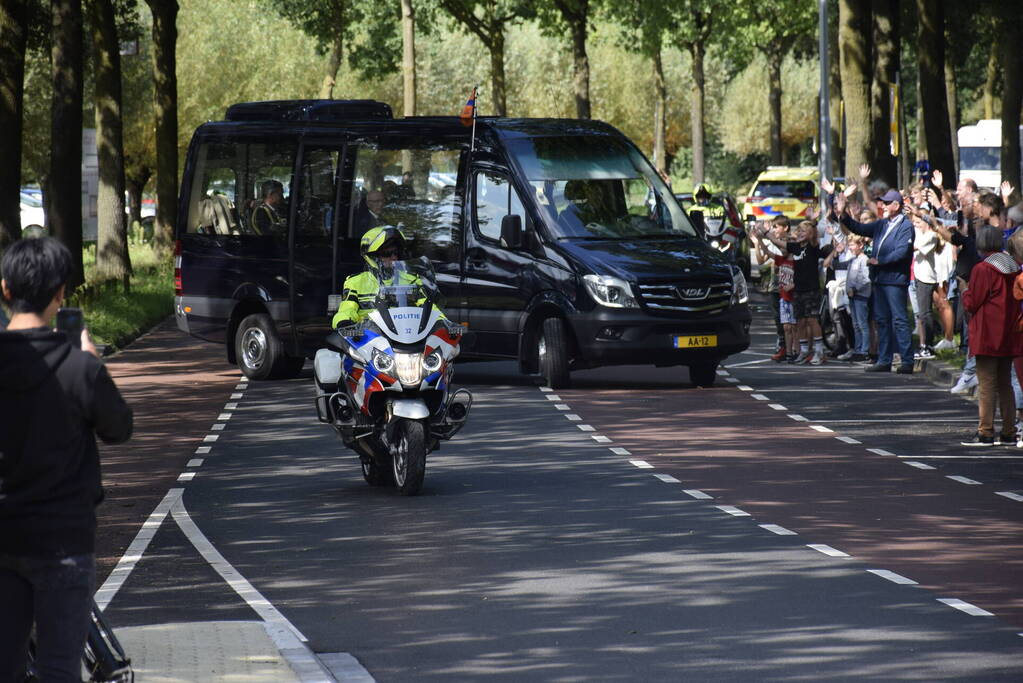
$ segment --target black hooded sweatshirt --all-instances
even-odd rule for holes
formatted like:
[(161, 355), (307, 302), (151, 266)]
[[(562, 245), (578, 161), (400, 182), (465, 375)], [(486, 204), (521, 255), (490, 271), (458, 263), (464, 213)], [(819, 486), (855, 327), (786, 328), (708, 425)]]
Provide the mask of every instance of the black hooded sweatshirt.
[(123, 442), (132, 435), (133, 415), (100, 360), (68, 343), (65, 333), (39, 328), (30, 330), (0, 331), (0, 554), (49, 558), (94, 553), (95, 507), (103, 498), (96, 435), (109, 443)]

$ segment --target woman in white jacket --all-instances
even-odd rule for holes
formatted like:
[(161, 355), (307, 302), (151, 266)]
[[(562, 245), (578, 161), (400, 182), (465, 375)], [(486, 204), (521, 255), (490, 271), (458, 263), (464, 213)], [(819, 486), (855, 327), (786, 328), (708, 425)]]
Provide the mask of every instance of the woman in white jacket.
[(936, 345), (936, 349), (954, 348), (952, 313), (947, 300), (947, 291), (942, 285), (947, 282), (947, 272), (938, 273), (947, 270), (946, 259), (942, 257), (948, 247), (925, 221), (915, 215), (912, 220), (915, 228), (913, 274), (916, 281), (916, 302), (919, 313), (918, 326), (920, 337), (919, 347), (922, 353), (928, 346), (929, 338), (935, 326), (933, 308), (937, 308), (944, 338)]

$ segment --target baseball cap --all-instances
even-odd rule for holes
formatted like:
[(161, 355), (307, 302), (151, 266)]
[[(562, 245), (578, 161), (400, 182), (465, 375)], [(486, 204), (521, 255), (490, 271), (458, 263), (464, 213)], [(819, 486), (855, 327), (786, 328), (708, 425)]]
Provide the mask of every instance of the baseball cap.
[(902, 195), (897, 190), (891, 189), (884, 194), (880, 198), (884, 203), (897, 202), (902, 203), (903, 201)]

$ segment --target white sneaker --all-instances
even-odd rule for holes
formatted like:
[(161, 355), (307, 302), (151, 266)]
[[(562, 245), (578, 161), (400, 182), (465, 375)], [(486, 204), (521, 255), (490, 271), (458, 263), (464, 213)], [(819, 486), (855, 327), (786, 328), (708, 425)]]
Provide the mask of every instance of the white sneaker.
[(811, 357), (811, 353), (808, 351), (801, 351), (797, 356), (793, 362), (795, 364), (806, 364)]
[(826, 362), (823, 354), (819, 350), (813, 354), (809, 361), (809, 364), (814, 365), (821, 365)]
[(956, 347), (954, 342), (950, 340), (942, 338), (938, 343), (933, 346), (933, 351), (948, 350), (955, 349)]
[(978, 381), (975, 375), (970, 377), (962, 375), (954, 386), (950, 389), (950, 393), (955, 394), (965, 394), (970, 392), (973, 388), (977, 386)]
[(914, 359), (918, 360), (934, 358), (934, 354), (929, 348), (923, 347), (914, 353)]
[(854, 350), (850, 350), (836, 357), (836, 359), (842, 361), (847, 361), (851, 360), (854, 355)]

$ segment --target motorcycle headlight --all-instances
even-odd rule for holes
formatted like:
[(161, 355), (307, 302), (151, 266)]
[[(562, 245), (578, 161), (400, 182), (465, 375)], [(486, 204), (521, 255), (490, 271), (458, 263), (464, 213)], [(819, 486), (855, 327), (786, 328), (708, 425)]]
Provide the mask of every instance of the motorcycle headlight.
[(427, 373), (433, 373), (440, 369), (443, 360), (439, 351), (434, 351), (424, 357), (422, 362), (423, 368)]
[(583, 279), (587, 290), (597, 303), (611, 308), (638, 308), (638, 304), (631, 290), (630, 284), (621, 279), (608, 276), (600, 276), (592, 274), (586, 274)]
[(422, 380), (423, 361), (421, 355), (412, 353), (395, 353), (395, 363), (398, 380), (404, 385), (418, 385)]
[(372, 363), (381, 372), (388, 374), (394, 369), (395, 361), (393, 357), (377, 349), (375, 349), (372, 355)]
[(731, 305), (746, 303), (748, 300), (748, 288), (747, 283), (743, 274), (738, 268), (734, 268), (732, 278), (732, 292)]

